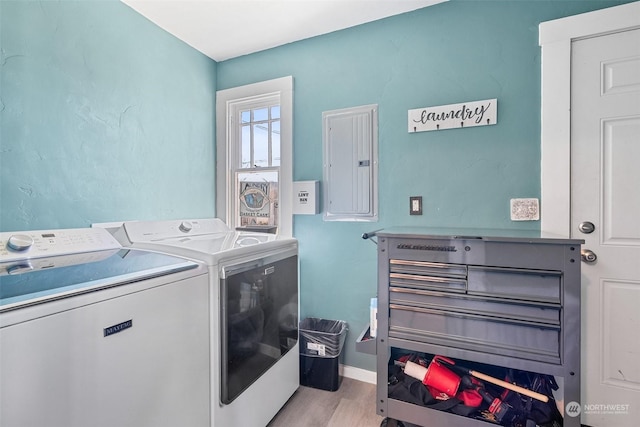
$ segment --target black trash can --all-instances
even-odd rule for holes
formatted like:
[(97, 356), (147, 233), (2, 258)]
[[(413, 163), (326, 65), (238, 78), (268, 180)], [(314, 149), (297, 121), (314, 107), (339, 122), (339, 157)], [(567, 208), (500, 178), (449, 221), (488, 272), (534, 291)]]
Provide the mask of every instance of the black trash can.
[(306, 318), (299, 323), (300, 349), (300, 384), (306, 386), (329, 391), (337, 391), (340, 385), (339, 376), (339, 360), (346, 335), (347, 325), (345, 321), (314, 318)]

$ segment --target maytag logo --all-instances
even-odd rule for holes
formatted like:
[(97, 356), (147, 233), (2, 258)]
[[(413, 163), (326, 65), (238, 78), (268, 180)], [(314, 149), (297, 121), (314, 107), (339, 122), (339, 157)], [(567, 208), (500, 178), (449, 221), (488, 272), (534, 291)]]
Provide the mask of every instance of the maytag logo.
[(446, 246), (424, 245), (402, 244), (398, 244), (396, 248), (401, 249), (420, 250), (427, 251), (431, 251), (452, 252), (457, 252), (456, 246)]
[(106, 337), (120, 332), (124, 330), (132, 327), (132, 319), (131, 319), (124, 322), (105, 328), (104, 329), (104, 337)]

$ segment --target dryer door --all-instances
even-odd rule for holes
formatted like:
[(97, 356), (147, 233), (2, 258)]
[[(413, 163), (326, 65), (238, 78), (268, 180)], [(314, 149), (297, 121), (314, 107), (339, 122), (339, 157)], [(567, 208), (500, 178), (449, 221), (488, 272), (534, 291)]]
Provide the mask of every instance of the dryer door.
[(252, 261), (239, 265), (224, 267), (221, 276), (221, 360), (221, 403), (229, 404), (281, 358), (296, 344), (298, 337), (298, 258), (296, 254), (285, 257), (274, 257)]

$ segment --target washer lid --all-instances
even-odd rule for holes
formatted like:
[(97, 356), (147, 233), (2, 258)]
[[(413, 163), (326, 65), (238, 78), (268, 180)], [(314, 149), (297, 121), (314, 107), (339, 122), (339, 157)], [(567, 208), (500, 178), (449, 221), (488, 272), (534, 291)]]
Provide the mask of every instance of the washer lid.
[(26, 259), (0, 263), (0, 312), (6, 311), (25, 306), (62, 298), (106, 288), (113, 287), (196, 268), (198, 264), (177, 257), (145, 251), (126, 249), (113, 249), (109, 250), (42, 258)]
[(187, 248), (194, 251), (209, 254), (217, 253), (234, 249), (261, 244), (277, 240), (277, 236), (273, 234), (240, 232), (228, 232), (220, 234), (199, 235), (190, 237), (174, 238), (154, 241), (153, 244), (160, 246), (165, 246), (177, 248)]
[(232, 231), (224, 222), (216, 218), (207, 218), (203, 219), (176, 220), (154, 221), (136, 221), (124, 222), (122, 226), (115, 233), (116, 238), (125, 246), (133, 243), (152, 242), (157, 242), (175, 239), (188, 238), (201, 235), (218, 235), (223, 236)]
[(275, 250), (288, 249), (292, 247), (297, 248), (297, 241), (292, 238), (285, 238), (269, 233), (230, 230), (219, 218), (203, 219), (156, 221), (144, 222), (140, 221), (126, 222), (113, 234), (123, 246), (125, 246), (171, 254), (205, 263), (210, 266), (218, 264), (221, 259), (237, 258), (244, 256), (252, 256)]

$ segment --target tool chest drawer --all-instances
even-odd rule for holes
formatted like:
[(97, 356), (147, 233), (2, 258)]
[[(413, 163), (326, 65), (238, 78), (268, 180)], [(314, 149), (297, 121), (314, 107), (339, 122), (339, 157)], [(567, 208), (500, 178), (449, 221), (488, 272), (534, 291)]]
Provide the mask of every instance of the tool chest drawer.
[(494, 267), (476, 266), (468, 266), (468, 282), (467, 289), (469, 294), (484, 295), (523, 300), (555, 303), (561, 304), (561, 272), (553, 271), (514, 269)]
[(452, 292), (466, 292), (467, 286), (467, 266), (463, 266), (452, 264), (435, 263), (405, 260), (392, 259), (389, 263), (389, 277), (390, 285), (396, 285), (414, 289), (435, 290), (440, 290)]
[(561, 308), (559, 304), (546, 304), (483, 296), (452, 294), (448, 292), (441, 292), (400, 287), (390, 286), (389, 291), (390, 304), (398, 306), (405, 306), (439, 310), (454, 313), (469, 313), (490, 318), (509, 320), (520, 320), (543, 325), (560, 326), (561, 318)]
[(467, 289), (467, 283), (466, 279), (459, 279), (443, 277), (416, 275), (412, 275), (400, 273), (390, 273), (390, 285), (404, 286), (408, 288), (430, 290), (440, 290), (452, 292), (459, 292), (464, 293)]
[(400, 338), (422, 342), (431, 342), (436, 341), (446, 343), (451, 347), (462, 347), (466, 349), (473, 345), (475, 350), (499, 355), (507, 352), (522, 359), (541, 360), (551, 363), (560, 363), (560, 327), (512, 319), (498, 319), (470, 312), (466, 313), (404, 306), (390, 304), (389, 325), (389, 338)]
[(439, 263), (415, 261), (395, 259), (389, 260), (391, 274), (396, 273), (415, 275), (434, 276), (458, 278), (466, 279), (467, 274), (467, 265), (460, 265), (444, 263)]

